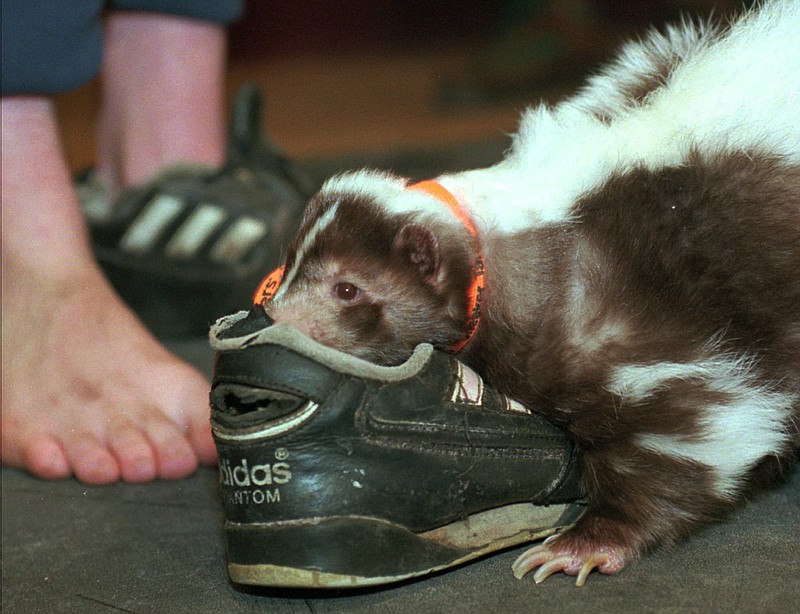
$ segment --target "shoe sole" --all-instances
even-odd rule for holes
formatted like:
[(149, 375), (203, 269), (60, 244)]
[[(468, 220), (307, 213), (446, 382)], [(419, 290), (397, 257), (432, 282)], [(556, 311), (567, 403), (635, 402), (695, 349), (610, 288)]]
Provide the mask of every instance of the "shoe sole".
[(433, 530), (416, 533), (407, 528), (381, 519), (353, 516), (314, 518), (267, 523), (226, 523), (229, 574), (232, 581), (239, 584), (286, 588), (335, 589), (367, 587), (392, 583), (428, 574), (459, 565), (494, 552), (547, 537), (574, 524), (584, 511), (585, 505), (575, 503), (544, 506), (522, 503), (485, 511)]

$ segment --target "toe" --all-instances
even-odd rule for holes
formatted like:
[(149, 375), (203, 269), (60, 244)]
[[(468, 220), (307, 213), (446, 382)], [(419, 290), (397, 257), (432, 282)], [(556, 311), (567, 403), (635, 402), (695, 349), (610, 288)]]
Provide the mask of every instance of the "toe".
[(34, 475), (43, 479), (64, 479), (69, 477), (72, 472), (66, 456), (60, 444), (50, 436), (42, 435), (27, 441), (23, 448), (23, 454), (22, 465)]
[(132, 427), (124, 427), (109, 436), (109, 449), (116, 459), (122, 479), (127, 482), (136, 483), (148, 482), (156, 478), (158, 469), (155, 453), (148, 440), (139, 430)]
[(517, 579), (521, 579), (533, 569), (545, 563), (552, 558), (552, 554), (547, 549), (544, 545), (538, 545), (528, 550), (516, 559), (512, 566), (512, 570), (513, 574)]
[(189, 439), (194, 450), (201, 463), (205, 465), (214, 465), (217, 461), (217, 451), (212, 437), (210, 421), (207, 418), (200, 423), (189, 426)]
[(589, 556), (582, 566), (578, 574), (575, 585), (579, 587), (584, 585), (589, 575), (594, 569), (599, 567), (607, 562), (609, 557), (603, 553), (600, 553)]
[(167, 419), (162, 418), (153, 420), (147, 424), (147, 436), (156, 456), (158, 478), (164, 479), (178, 479), (186, 477), (196, 471), (198, 464), (198, 459), (184, 431)]
[(158, 432), (154, 429), (150, 437), (151, 441), (158, 450), (164, 449), (164, 454), (160, 456), (165, 464), (165, 470), (167, 464), (178, 470), (182, 467), (187, 470), (183, 460), (188, 450), (182, 445), (180, 453), (166, 445), (162, 447), (161, 442), (171, 433), (189, 446), (188, 451), (194, 460), (188, 472), (195, 471), (198, 461), (204, 464), (214, 464), (216, 460), (216, 448), (211, 435), (209, 400), (209, 384), (201, 374), (192, 368), (182, 364), (173, 364), (160, 375), (171, 374), (170, 381), (171, 385), (171, 394), (152, 400), (161, 407), (160, 413), (171, 421), (173, 428), (165, 432), (166, 426), (159, 427)]
[(534, 575), (533, 578), (535, 583), (538, 584), (542, 582), (547, 578), (554, 573), (565, 570), (572, 563), (572, 557), (568, 555), (563, 555), (555, 557), (541, 565)]
[(90, 434), (72, 436), (64, 441), (63, 445), (67, 459), (76, 478), (83, 483), (95, 485), (104, 485), (114, 483), (120, 479), (120, 469), (114, 456), (96, 437)]

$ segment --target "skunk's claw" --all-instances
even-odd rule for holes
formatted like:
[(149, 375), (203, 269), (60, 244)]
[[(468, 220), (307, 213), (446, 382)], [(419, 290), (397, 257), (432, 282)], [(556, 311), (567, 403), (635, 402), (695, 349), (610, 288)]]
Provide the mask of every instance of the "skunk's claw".
[(536, 568), (533, 578), (537, 585), (554, 573), (562, 572), (568, 575), (577, 575), (576, 586), (583, 586), (589, 574), (595, 569), (604, 574), (614, 574), (621, 570), (627, 561), (621, 550), (607, 546), (574, 550), (572, 548), (562, 547), (556, 539), (561, 536), (553, 536), (541, 544), (530, 549), (521, 555), (512, 566), (512, 570), (516, 578), (520, 579)]

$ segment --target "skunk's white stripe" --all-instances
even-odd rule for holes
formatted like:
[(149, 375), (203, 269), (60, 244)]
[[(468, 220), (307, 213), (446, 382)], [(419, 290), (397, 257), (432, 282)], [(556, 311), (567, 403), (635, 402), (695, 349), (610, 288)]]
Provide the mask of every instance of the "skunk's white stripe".
[(339, 203), (335, 202), (318, 218), (305, 235), (296, 253), (291, 269), (285, 272), (284, 278), (273, 300), (280, 299), (285, 293), (290, 286), (296, 275), (298, 270), (302, 267), (303, 261), (308, 250), (314, 243), (321, 232), (331, 224), (335, 217), (339, 207)]
[[(704, 155), (760, 152), (785, 156), (790, 162), (800, 162), (800, 44), (796, 41), (800, 26), (800, 1), (777, 0), (764, 5), (722, 33), (686, 24), (663, 35), (654, 33), (640, 43), (631, 44), (605, 77), (597, 77), (585, 91), (552, 109), (544, 105), (530, 109), (523, 118), (508, 159), (493, 168), (450, 176), (442, 183), (454, 192), (469, 195), (465, 200), (472, 217), (500, 232), (515, 233), (532, 227), (572, 221), (572, 208), (580, 197), (601, 188), (613, 173), (623, 173), (639, 165), (654, 170), (682, 164), (693, 149)], [(663, 85), (641, 101), (631, 100), (625, 87), (648, 75), (661, 75), (665, 62), (670, 64)], [(607, 121), (596, 116), (605, 110)]]
[(333, 194), (340, 192), (358, 197), (371, 199), (382, 203), (388, 195), (396, 195), (405, 192), (405, 182), (397, 177), (382, 172), (371, 170), (359, 170), (350, 172), (335, 176), (327, 180), (322, 187), (322, 193)]
[(737, 370), (742, 368), (739, 362), (720, 360), (706, 360), (690, 363), (683, 363), (665, 362), (648, 365), (627, 365), (616, 368), (608, 388), (609, 391), (623, 399), (633, 402), (639, 402), (643, 401), (669, 386), (671, 382), (678, 380), (701, 380), (705, 383), (710, 382), (717, 378), (721, 380), (733, 376)]
[(349, 197), (370, 199), (393, 215), (414, 214), (421, 214), (445, 220), (450, 220), (455, 224), (459, 223), (457, 218), (453, 217), (448, 208), (443, 206), (438, 200), (425, 192), (414, 190), (409, 190), (405, 180), (378, 171), (362, 170), (336, 176), (328, 180), (322, 188), (322, 192), (333, 195), (337, 193), (345, 194)]
[[(543, 105), (530, 109), (524, 116), (508, 157), (496, 166), (442, 177), (438, 180), (460, 200), (482, 232), (516, 233), (545, 225), (573, 222), (575, 205), (583, 196), (601, 188), (614, 173), (625, 173), (640, 165), (653, 171), (682, 164), (693, 150), (707, 156), (736, 153), (764, 153), (783, 156), (789, 161), (800, 163), (800, 46), (796, 41), (800, 26), (800, 3), (796, 0), (772, 0), (725, 30), (687, 23), (662, 34), (653, 32), (641, 42), (628, 44), (617, 62), (579, 94), (553, 108)], [(361, 171), (333, 178), (323, 186), (322, 193), (370, 197), (391, 214), (448, 215), (427, 195), (406, 190), (403, 182), (382, 173)], [(640, 101), (630, 98), (631, 85), (652, 83), (657, 78), (662, 83)]]
[(664, 87), (678, 62), (705, 47), (714, 36), (713, 29), (701, 23), (684, 22), (680, 27), (668, 26), (663, 35), (654, 33), (639, 43), (629, 43), (622, 48), (617, 58), (598, 74), (589, 78), (587, 85), (571, 102), (588, 114), (601, 115), (611, 120), (637, 106), (649, 102), (632, 99), (628, 92), (641, 89), (643, 83), (650, 84), (657, 80)]
[(700, 436), (686, 437), (680, 435), (642, 434), (634, 439), (637, 445), (660, 454), (696, 461), (712, 468), (716, 474), (716, 488), (719, 496), (734, 496), (744, 474), (764, 457), (782, 450), (789, 443), (788, 426), (795, 399), (792, 395), (771, 390), (760, 384), (752, 373), (751, 363), (743, 359), (735, 359), (721, 355), (715, 358), (686, 364), (664, 362), (654, 365), (631, 365), (617, 368), (609, 390), (620, 397), (623, 404), (643, 401), (657, 392), (669, 388), (671, 382), (678, 380), (698, 380), (697, 385), (727, 396), (728, 402), (711, 404), (698, 408), (704, 431)]

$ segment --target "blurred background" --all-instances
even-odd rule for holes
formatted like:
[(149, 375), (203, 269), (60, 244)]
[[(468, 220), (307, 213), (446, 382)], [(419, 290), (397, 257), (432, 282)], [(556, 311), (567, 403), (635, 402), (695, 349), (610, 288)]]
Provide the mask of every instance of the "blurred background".
[[(507, 141), (526, 105), (543, 100), (554, 102), (575, 90), (587, 74), (611, 56), (622, 41), (639, 36), (649, 28), (679, 19), (682, 14), (727, 18), (751, 2), (738, 0), (294, 0), (287, 2), (248, 0), (243, 17), (229, 31), (228, 99), (245, 80), (259, 83), (266, 97), (265, 118), (268, 132), (293, 159), (310, 160), (336, 157), (381, 155), (485, 142)], [(75, 171), (94, 162), (93, 139), (98, 90), (96, 82), (57, 98), (68, 158)]]

